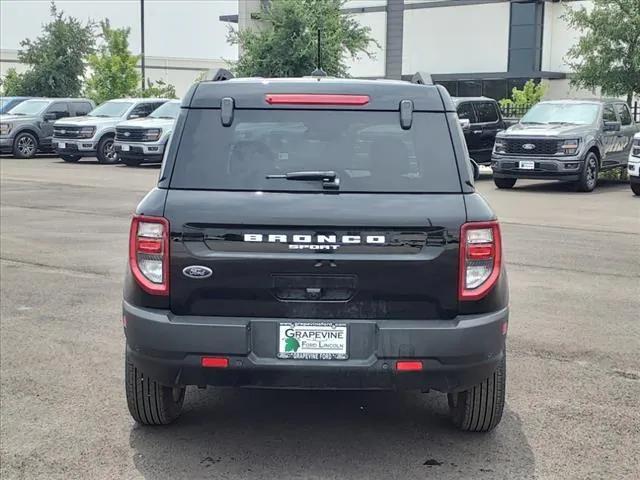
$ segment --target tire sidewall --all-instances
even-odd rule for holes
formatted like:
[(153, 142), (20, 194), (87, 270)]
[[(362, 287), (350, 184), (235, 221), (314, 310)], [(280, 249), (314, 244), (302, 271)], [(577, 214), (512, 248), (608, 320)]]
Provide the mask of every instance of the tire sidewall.
[[(580, 179), (578, 183), (578, 189), (583, 192), (589, 192), (593, 191), (596, 187), (598, 178), (599, 169), (597, 156), (593, 152), (589, 152), (585, 159), (583, 171)], [(593, 179), (589, 178), (591, 169), (593, 169)]]
[[(17, 158), (24, 159), (34, 158), (38, 148), (38, 142), (36, 137), (32, 134), (28, 132), (23, 132), (16, 135), (13, 144), (13, 156)], [(33, 150), (31, 154), (26, 155), (21, 152), (19, 148), (19, 142), (25, 138), (29, 139), (33, 144)]]
[(106, 150), (108, 149), (109, 144), (113, 150), (114, 136), (106, 136), (101, 139), (98, 144), (97, 151), (97, 156), (99, 163), (108, 164), (114, 164), (119, 162), (117, 155), (114, 149), (114, 158), (110, 159), (108, 158)]

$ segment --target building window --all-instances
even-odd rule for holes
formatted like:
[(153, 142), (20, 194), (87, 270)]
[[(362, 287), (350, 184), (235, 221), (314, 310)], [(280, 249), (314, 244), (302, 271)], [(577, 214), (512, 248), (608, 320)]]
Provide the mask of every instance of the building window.
[(510, 91), (507, 90), (507, 79), (492, 79), (490, 80), (483, 80), (482, 85), (482, 95), (496, 100), (499, 100), (510, 97)]
[(513, 1), (510, 7), (510, 23), (508, 69), (511, 72), (525, 72), (540, 71), (541, 65), (542, 38), (544, 2), (528, 1), (523, 1), (519, 2)]
[(458, 83), (458, 96), (465, 97), (482, 96), (482, 81), (478, 80), (459, 80)]

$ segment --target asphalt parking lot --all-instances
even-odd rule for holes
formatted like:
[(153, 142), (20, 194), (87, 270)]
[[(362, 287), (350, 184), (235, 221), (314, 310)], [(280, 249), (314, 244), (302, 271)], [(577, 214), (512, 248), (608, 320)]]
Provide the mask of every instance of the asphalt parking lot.
[(120, 303), (130, 215), (138, 201), (155, 182), (159, 169), (101, 165), (91, 162), (66, 164), (54, 156), (24, 161), (0, 158), (1, 198), (0, 475), (3, 479), (141, 478), (150, 479), (206, 478), (219, 479), (426, 479), (635, 479), (640, 478), (640, 321), (640, 199), (633, 197), (626, 182), (603, 182), (592, 194), (578, 194), (562, 183), (520, 182), (514, 191), (497, 191), (487, 175), (477, 183), (501, 218), (510, 279), (512, 311), (508, 344), (507, 406), (502, 424), (490, 435), (458, 433), (448, 424), (446, 399), (442, 394), (189, 390), (181, 419), (169, 428), (141, 428), (129, 418), (123, 391), (123, 339)]

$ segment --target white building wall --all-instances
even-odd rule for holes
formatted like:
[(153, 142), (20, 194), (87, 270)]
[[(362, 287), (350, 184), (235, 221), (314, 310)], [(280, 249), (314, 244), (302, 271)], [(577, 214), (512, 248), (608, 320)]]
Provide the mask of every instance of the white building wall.
[(508, 57), (510, 4), (506, 2), (498, 3), (404, 10), (403, 74), (408, 74), (421, 70), (433, 73), (500, 72), (507, 71)]
[(369, 50), (374, 55), (370, 58), (364, 54), (360, 54), (354, 59), (349, 58), (347, 62), (349, 66), (349, 74), (353, 77), (384, 77), (385, 73), (386, 31), (386, 12), (369, 12), (365, 13), (353, 14), (353, 17), (362, 25), (371, 28), (370, 36), (378, 42), (379, 46), (371, 44)]
[(593, 1), (575, 1), (577, 2), (557, 3), (546, 2), (545, 7), (545, 20), (543, 34), (543, 55), (542, 70), (549, 71), (570, 72), (570, 68), (566, 63), (565, 58), (569, 49), (576, 43), (580, 36), (580, 32), (570, 27), (562, 17), (568, 8), (577, 9), (583, 6), (589, 9), (593, 6)]

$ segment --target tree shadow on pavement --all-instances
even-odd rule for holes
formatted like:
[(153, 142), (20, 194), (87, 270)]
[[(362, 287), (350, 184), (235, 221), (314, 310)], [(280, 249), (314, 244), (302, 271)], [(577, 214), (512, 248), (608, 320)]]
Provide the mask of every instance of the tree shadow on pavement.
[(135, 453), (132, 461), (146, 479), (212, 478), (237, 479), (302, 478), (307, 479), (408, 479), (415, 478), (462, 479), (534, 478), (534, 456), (523, 432), (519, 417), (507, 408), (500, 426), (490, 434), (474, 434), (459, 432), (448, 422), (446, 396), (436, 393), (348, 392), (243, 390), (210, 389), (206, 390), (188, 390), (182, 417), (169, 427), (144, 427), (135, 425), (130, 434), (130, 443)]

